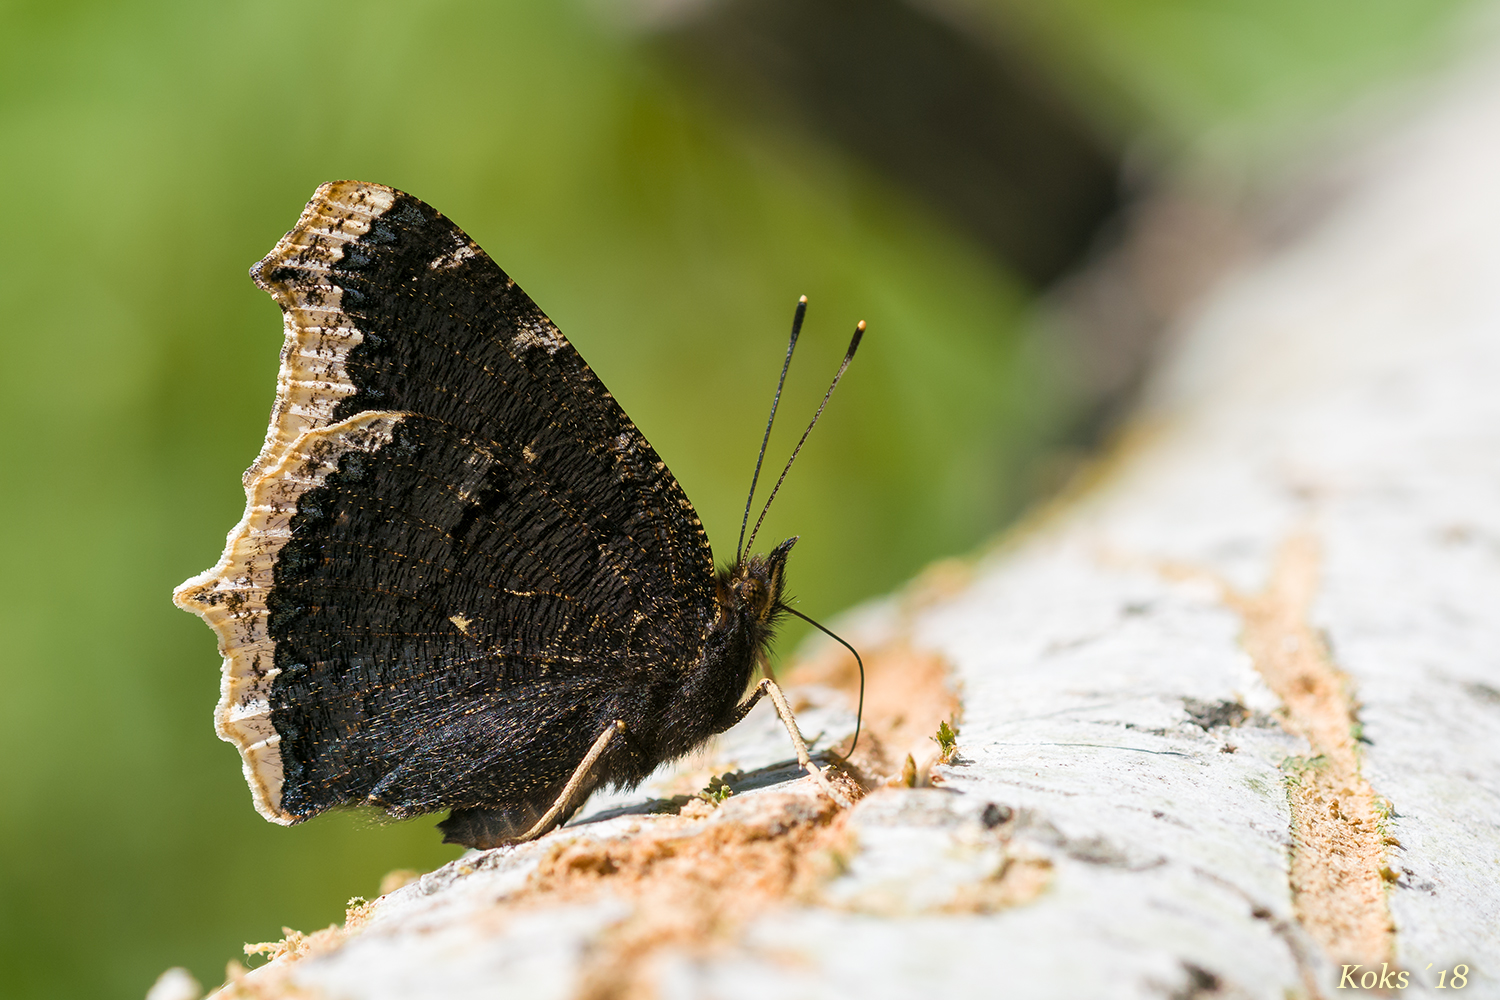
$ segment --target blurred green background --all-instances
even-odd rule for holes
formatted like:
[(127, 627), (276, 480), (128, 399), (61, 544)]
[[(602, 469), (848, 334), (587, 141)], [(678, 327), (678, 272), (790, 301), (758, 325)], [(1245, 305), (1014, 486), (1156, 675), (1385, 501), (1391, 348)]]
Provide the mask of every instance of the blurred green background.
[[(871, 325), (865, 348), (784, 492), (762, 540), (801, 533), (791, 580), (806, 612), (824, 616), (895, 585), (931, 559), (972, 549), (1047, 485), (1052, 454), (1085, 442), (1098, 407), (1032, 321), (1039, 293), (1093, 244), (1037, 270), (962, 220), (962, 212), (849, 134), (819, 127), (816, 81), (762, 99), (713, 68), (726, 33), (693, 4), (412, 2), (92, 3), (0, 2), (0, 179), (9, 198), (0, 222), (0, 818), (0, 996), (140, 998), (164, 967), (181, 963), (212, 986), (243, 944), (338, 921), (349, 896), (372, 896), (386, 870), (433, 867), (456, 856), (425, 821), (384, 825), (362, 815), (332, 815), (286, 830), (254, 814), (235, 751), (212, 733), (219, 664), (210, 630), (169, 603), (172, 586), (213, 563), (245, 502), (238, 478), (260, 445), (277, 367), (280, 315), (245, 273), (290, 226), (319, 181), (349, 176), (403, 187), (451, 216), (521, 283), (580, 349), (677, 474), (723, 552), (731, 544), (793, 304), (805, 292), (812, 306), (770, 461), (784, 457), (859, 318)], [(975, 0), (958, 23), (1000, 62), (1016, 56), (1049, 101), (1116, 166), (1145, 150), (1156, 178), (1191, 169), (1232, 186), (1370, 89), (1444, 61), (1472, 5), (1456, 0), (1061, 0), (1034, 6)]]

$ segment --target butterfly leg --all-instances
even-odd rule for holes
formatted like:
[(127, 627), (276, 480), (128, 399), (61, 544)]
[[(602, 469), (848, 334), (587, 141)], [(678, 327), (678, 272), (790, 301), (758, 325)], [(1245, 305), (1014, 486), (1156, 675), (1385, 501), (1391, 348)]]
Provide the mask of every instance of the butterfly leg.
[(572, 798), (587, 779), (590, 772), (617, 733), (623, 733), (625, 726), (624, 720), (617, 720), (611, 725), (606, 727), (591, 747), (549, 810), (525, 833), (520, 836), (516, 842), (525, 842), (534, 839), (550, 828), (553, 821), (568, 805)]
[(782, 690), (773, 679), (766, 677), (761, 680), (752, 695), (738, 708), (736, 722), (742, 719), (759, 700), (762, 696), (769, 695), (775, 708), (793, 743), (799, 765), (803, 767), (835, 802), (846, 808), (852, 807), (850, 801), (831, 784), (824, 773), (813, 761)]

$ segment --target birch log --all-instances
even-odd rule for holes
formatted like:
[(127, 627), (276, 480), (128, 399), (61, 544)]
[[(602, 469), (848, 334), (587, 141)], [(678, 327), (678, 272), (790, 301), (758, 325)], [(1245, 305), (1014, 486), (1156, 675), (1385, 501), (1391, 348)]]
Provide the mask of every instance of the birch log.
[[(847, 811), (778, 761), (789, 754), (773, 717), (758, 714), (714, 749), (635, 796), (592, 804), (590, 817), (534, 844), (468, 856), (350, 912), (348, 925), (268, 945), (271, 961), (223, 987), (220, 997), (664, 997), (669, 998), (1330, 997), (1349, 987), (1405, 988), (1403, 996), (1500, 995), (1500, 316), (1500, 74), (1475, 75), (1364, 160), (1334, 206), (1303, 235), (1224, 282), (1185, 327), (1128, 435), (1088, 485), (976, 562), (942, 566), (849, 622), (870, 656), (869, 735), (839, 781), (861, 799)], [(849, 664), (826, 650), (799, 674), (802, 726), (826, 747), (847, 739)], [(959, 718), (958, 750), (946, 764), (931, 761), (938, 721)], [(737, 771), (702, 798), (684, 799), (724, 771)]]

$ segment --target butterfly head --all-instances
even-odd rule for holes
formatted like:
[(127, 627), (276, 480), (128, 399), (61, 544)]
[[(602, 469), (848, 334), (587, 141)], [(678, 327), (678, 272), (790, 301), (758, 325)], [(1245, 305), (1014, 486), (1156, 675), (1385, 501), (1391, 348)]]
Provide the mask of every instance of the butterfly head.
[(720, 574), (719, 601), (722, 606), (738, 605), (748, 611), (750, 617), (757, 625), (768, 625), (780, 610), (784, 586), (786, 562), (791, 549), (798, 539), (794, 536), (779, 545), (766, 555), (753, 555), (739, 561)]

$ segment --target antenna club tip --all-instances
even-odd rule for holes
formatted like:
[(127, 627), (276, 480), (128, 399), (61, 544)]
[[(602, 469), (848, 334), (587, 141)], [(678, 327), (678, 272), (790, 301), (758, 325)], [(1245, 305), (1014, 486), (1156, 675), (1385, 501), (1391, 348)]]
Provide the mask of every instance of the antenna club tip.
[(806, 305), (808, 301), (806, 294), (799, 296), (799, 304)]
[(846, 360), (851, 359), (861, 342), (866, 331), (866, 324), (862, 319), (857, 325), (846, 354)]

